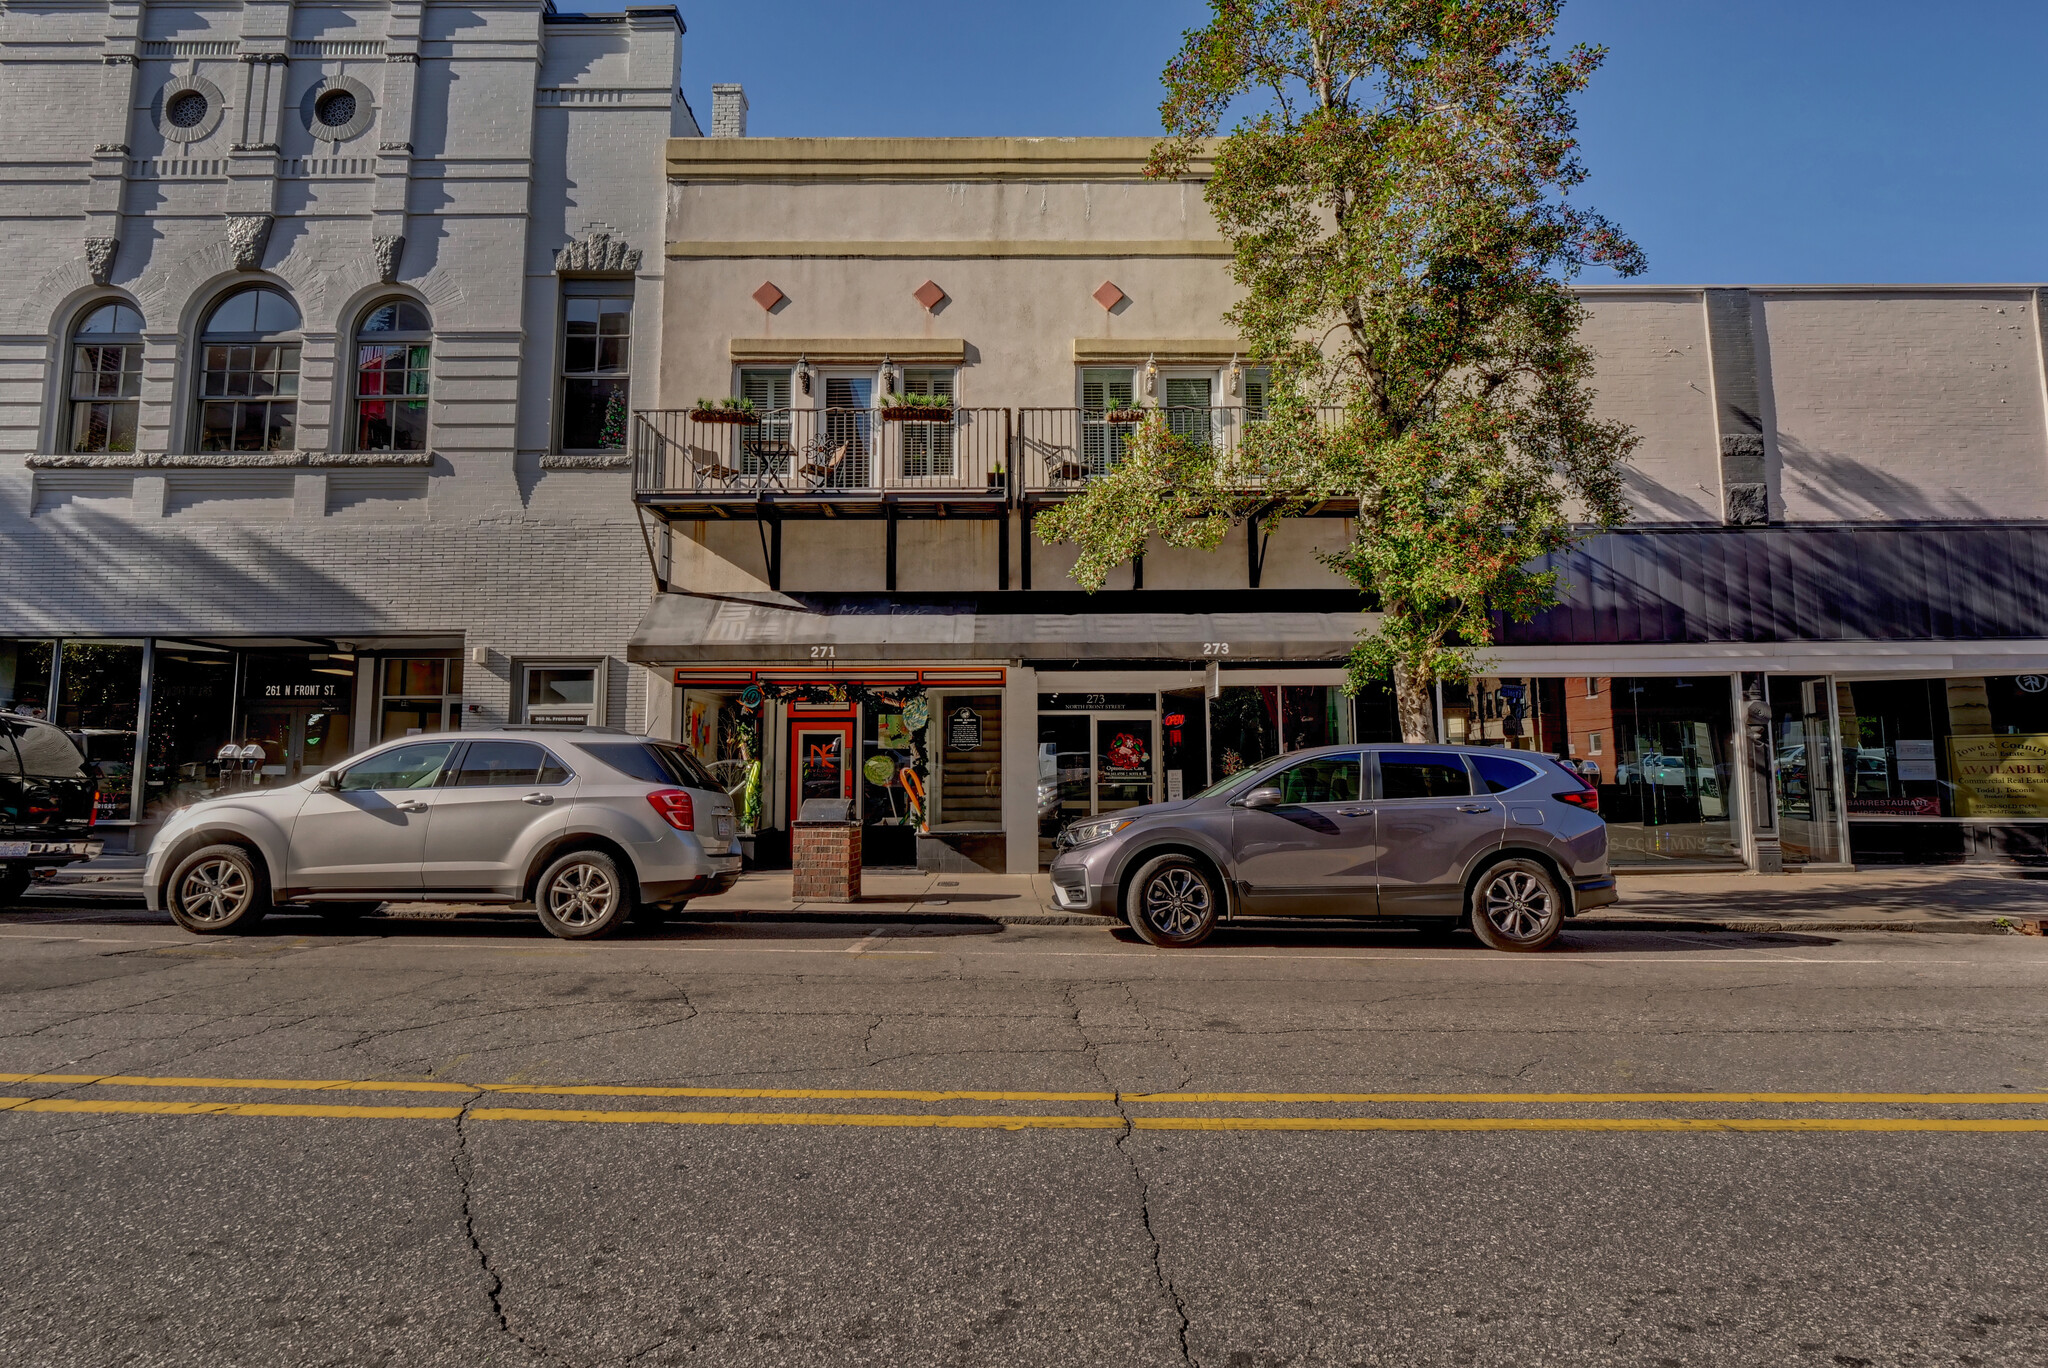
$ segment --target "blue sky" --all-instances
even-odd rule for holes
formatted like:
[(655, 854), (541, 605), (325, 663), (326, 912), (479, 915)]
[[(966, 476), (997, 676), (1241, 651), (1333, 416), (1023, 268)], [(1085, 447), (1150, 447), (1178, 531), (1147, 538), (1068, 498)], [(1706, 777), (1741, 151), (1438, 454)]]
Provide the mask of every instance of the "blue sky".
[[(1645, 246), (1653, 282), (2043, 281), (2042, 246), (2048, 184), (2040, 170), (2048, 120), (2039, 71), (2048, 43), (2048, 3), (2027, 0), (1567, 0), (1564, 38), (1606, 43), (1610, 60), (1579, 107), (1592, 180), (1582, 193)], [(687, 26), (683, 88), (707, 125), (712, 81), (741, 80), (749, 91), (752, 133), (763, 136), (1152, 134), (1158, 131), (1159, 72), (1185, 29), (1207, 13), (1202, 0), (989, 0), (938, 7), (906, 22), (900, 9), (845, 0), (679, 0)], [(563, 7), (615, 9), (615, 5), (569, 0)]]

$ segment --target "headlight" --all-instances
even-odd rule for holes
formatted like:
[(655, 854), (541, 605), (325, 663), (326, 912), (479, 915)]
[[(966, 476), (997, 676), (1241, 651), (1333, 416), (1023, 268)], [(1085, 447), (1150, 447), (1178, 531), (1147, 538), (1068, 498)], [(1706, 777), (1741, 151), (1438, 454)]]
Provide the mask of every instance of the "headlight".
[(1078, 823), (1065, 828), (1059, 837), (1059, 844), (1067, 849), (1093, 844), (1106, 839), (1132, 824), (1132, 818), (1117, 818)]

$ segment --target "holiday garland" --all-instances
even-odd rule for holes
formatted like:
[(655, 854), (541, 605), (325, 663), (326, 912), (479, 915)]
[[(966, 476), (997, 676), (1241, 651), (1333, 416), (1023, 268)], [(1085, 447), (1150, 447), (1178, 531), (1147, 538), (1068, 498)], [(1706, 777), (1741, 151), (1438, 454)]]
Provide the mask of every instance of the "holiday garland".
[(770, 701), (861, 705), (900, 714), (909, 733), (909, 760), (899, 772), (900, 783), (911, 807), (910, 820), (921, 830), (928, 830), (930, 819), (925, 795), (930, 763), (924, 736), (930, 720), (926, 690), (921, 686), (868, 685), (856, 682), (812, 683), (787, 683), (765, 682), (747, 686), (738, 697), (743, 709), (758, 710)]

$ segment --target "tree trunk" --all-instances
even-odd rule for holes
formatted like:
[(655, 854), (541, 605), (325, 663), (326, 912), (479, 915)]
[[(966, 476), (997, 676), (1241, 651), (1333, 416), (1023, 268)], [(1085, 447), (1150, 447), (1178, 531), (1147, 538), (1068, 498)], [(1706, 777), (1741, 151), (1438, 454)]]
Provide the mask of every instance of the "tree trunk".
[(1420, 679), (1404, 666), (1396, 665), (1392, 671), (1398, 718), (1404, 741), (1411, 743), (1430, 743), (1436, 741), (1434, 697), (1430, 681)]

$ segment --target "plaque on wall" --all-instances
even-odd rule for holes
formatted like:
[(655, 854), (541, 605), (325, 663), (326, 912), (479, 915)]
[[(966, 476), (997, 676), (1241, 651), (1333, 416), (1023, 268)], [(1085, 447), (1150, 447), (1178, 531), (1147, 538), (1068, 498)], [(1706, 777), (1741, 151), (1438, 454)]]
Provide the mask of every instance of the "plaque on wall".
[(982, 724), (980, 716), (970, 708), (963, 706), (953, 711), (948, 717), (948, 747), (959, 752), (977, 750), (982, 746)]

